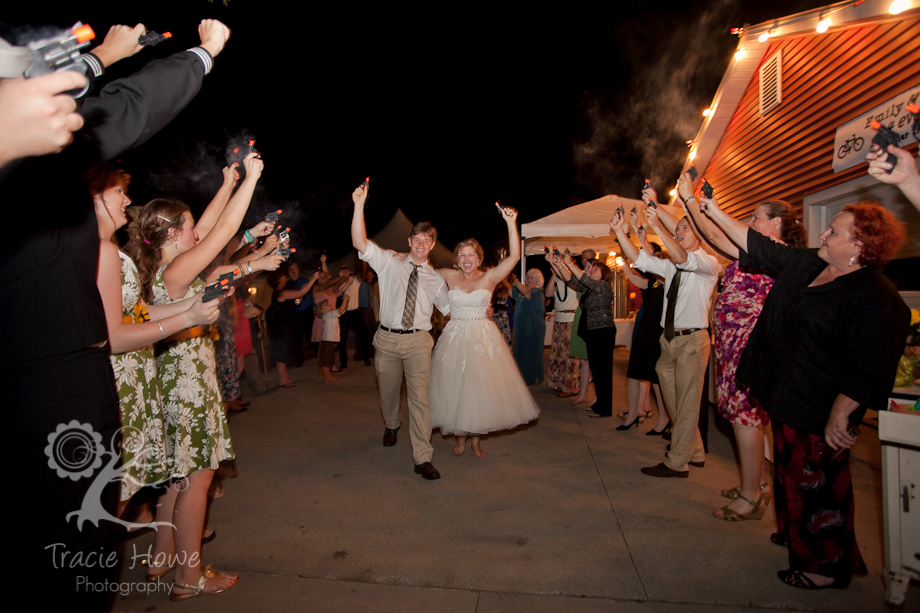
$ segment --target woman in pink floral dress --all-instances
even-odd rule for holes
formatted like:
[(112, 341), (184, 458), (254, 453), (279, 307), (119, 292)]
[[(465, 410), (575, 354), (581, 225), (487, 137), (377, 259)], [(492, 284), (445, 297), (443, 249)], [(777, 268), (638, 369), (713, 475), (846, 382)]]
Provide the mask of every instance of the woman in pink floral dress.
[[(738, 249), (697, 207), (688, 207), (696, 223), (710, 244), (735, 259), (725, 270), (722, 281), (723, 288), (714, 309), (715, 361), (719, 411), (732, 425), (738, 447), (742, 479), (741, 485), (721, 491), (722, 496), (732, 500), (727, 506), (713, 511), (715, 518), (731, 521), (759, 518), (763, 515), (756, 512), (768, 502), (763, 497), (772, 493), (764, 478), (764, 452), (763, 425), (769, 421), (766, 412), (735, 385), (735, 375), (740, 357), (760, 313), (765, 299), (774, 282), (768, 271), (742, 270), (737, 263)], [(774, 240), (796, 247), (806, 246), (806, 232), (798, 222), (793, 208), (786, 202), (771, 199), (758, 206), (749, 222), (749, 227)]]

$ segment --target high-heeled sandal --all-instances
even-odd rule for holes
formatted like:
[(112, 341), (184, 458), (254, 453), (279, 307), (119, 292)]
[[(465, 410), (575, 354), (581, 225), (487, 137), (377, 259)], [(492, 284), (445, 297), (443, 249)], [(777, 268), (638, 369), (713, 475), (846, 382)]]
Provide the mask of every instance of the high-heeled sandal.
[[(721, 496), (728, 499), (733, 499), (737, 498), (740, 494), (740, 489), (741, 485), (727, 490), (722, 490), (720, 493)], [(772, 492), (766, 493), (762, 491), (770, 485), (764, 482), (760, 487), (761, 495), (768, 504), (772, 497)]]
[(749, 520), (761, 520), (767, 506), (762, 496), (755, 501), (751, 501), (739, 493), (738, 498), (752, 505), (752, 510), (747, 514), (740, 513), (726, 506), (720, 509), (722, 516), (716, 515), (716, 510), (713, 511), (713, 516), (718, 519), (733, 522)]
[(638, 428), (640, 417), (637, 416), (632, 422), (621, 425), (614, 428), (619, 431), (626, 431), (630, 429), (630, 428), (634, 426)]

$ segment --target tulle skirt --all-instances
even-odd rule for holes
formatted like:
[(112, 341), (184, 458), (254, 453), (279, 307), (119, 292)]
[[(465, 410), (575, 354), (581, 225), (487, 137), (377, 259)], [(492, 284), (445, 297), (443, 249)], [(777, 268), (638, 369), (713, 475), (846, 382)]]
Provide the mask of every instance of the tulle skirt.
[(446, 326), (433, 352), (429, 398), (432, 416), (432, 427), (440, 429), (442, 434), (452, 434), (462, 436), (509, 429), (536, 420), (539, 410), (524, 382), (507, 344), (494, 322), (487, 318), (467, 320), (454, 318)]

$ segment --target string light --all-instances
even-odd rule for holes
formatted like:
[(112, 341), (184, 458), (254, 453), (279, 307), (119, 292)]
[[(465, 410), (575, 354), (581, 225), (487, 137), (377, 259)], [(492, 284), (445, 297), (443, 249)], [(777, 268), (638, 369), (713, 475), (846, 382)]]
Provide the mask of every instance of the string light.
[(766, 32), (763, 32), (758, 38), (758, 42), (763, 43), (764, 43), (769, 39), (770, 35), (770, 31)]
[(677, 189), (675, 188), (670, 190), (669, 195), (672, 197), (676, 195), (677, 193)]
[(745, 51), (743, 48), (739, 48), (735, 53), (733, 58), (737, 61), (739, 61), (745, 57)]
[(826, 18), (822, 12), (819, 16), (819, 20), (818, 24), (816, 28), (816, 32), (820, 34), (825, 33), (828, 29), (830, 24), (830, 20)]
[(896, 15), (906, 10), (910, 7), (910, 0), (895, 0), (889, 5), (888, 12), (893, 15)]
[(703, 110), (702, 114), (704, 117), (708, 117), (712, 112), (712, 108), (708, 108)]
[(696, 152), (695, 150), (691, 150), (688, 155), (688, 159), (692, 161), (693, 160), (694, 160), (696, 156)]

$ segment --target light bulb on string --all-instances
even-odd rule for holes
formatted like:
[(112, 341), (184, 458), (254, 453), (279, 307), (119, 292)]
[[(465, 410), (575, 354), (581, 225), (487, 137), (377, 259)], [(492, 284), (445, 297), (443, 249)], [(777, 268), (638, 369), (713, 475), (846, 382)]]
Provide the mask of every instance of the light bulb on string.
[(825, 33), (828, 29), (830, 24), (830, 20), (826, 18), (822, 13), (819, 17), (819, 21), (815, 31), (820, 34)]
[(893, 15), (896, 15), (910, 8), (910, 0), (895, 0), (889, 5), (888, 12)]

